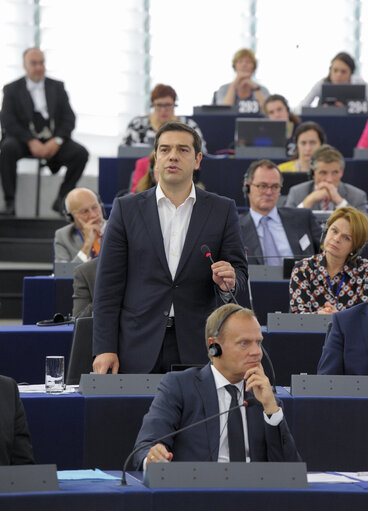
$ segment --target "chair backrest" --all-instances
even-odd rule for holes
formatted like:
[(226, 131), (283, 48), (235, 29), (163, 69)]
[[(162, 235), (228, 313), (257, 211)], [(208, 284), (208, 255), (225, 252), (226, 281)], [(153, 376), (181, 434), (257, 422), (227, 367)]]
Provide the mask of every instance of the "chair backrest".
[(66, 380), (66, 385), (78, 385), (80, 380), (81, 374), (89, 374), (92, 370), (92, 365), (93, 361), (92, 356), (92, 345), (93, 323), (93, 317), (84, 317), (76, 319), (73, 338), (70, 358), (68, 368)]

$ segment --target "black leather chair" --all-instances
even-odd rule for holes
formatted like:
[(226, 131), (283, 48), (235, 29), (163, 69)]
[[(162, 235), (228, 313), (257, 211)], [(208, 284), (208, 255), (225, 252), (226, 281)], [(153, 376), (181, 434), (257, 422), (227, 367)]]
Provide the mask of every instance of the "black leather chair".
[(92, 354), (93, 317), (83, 317), (76, 319), (73, 337), (70, 359), (67, 372), (66, 381), (66, 385), (78, 385), (80, 380), (81, 374), (89, 374), (92, 370), (92, 365), (93, 361)]

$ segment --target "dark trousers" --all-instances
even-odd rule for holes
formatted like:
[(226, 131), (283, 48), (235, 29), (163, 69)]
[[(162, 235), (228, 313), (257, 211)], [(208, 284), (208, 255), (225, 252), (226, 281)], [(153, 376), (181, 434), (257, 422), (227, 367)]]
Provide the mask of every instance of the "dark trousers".
[(171, 328), (166, 328), (165, 335), (161, 349), (157, 360), (153, 368), (150, 372), (153, 373), (163, 374), (171, 371), (171, 366), (174, 364), (180, 364), (180, 357), (177, 344), (175, 326), (174, 324)]
[[(56, 174), (62, 166), (66, 166), (67, 170), (65, 176), (58, 193), (58, 197), (62, 198), (75, 187), (82, 174), (88, 159), (88, 152), (84, 147), (71, 139), (66, 139), (59, 150), (51, 159), (47, 160), (47, 165), (50, 169), (52, 174)], [(16, 173), (16, 166), (19, 159), (32, 156), (27, 145), (13, 137), (7, 136), (1, 141), (0, 160), (0, 171), (5, 201), (14, 201), (15, 197), (17, 176)]]

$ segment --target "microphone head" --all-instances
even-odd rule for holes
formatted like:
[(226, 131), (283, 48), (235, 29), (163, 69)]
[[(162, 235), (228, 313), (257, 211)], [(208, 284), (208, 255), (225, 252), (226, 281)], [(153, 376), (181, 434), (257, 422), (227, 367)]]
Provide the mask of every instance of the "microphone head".
[(252, 406), (259, 405), (259, 401), (254, 397), (248, 397), (245, 401), (244, 399), (244, 404), (245, 408), (251, 407)]
[(201, 246), (201, 252), (205, 257), (209, 258), (211, 256), (211, 252), (208, 246), (204, 244), (204, 245)]

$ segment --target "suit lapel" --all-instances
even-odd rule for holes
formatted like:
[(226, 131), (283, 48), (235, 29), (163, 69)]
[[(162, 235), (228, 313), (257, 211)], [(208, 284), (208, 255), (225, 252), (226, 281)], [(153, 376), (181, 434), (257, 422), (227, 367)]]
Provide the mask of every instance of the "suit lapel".
[(19, 89), (18, 100), (22, 103), (24, 112), (26, 112), (27, 116), (27, 118), (28, 118), (30, 122), (33, 118), (33, 116), (34, 106), (32, 98), (27, 88), (26, 83), (26, 79), (24, 78), (20, 81), (19, 85)]
[(248, 251), (249, 264), (264, 264), (263, 253), (256, 228), (252, 218), (250, 212), (249, 212), (242, 215), (240, 223), (242, 230), (244, 229), (245, 233), (245, 237), (243, 237), (243, 241)]
[(211, 202), (208, 195), (204, 194), (200, 189), (196, 188), (196, 201), (194, 205), (188, 229), (182, 252), (175, 276), (177, 278), (193, 250), (198, 237), (206, 223), (212, 208)]
[(46, 78), (45, 79), (45, 94), (49, 117), (51, 120), (54, 116), (55, 108), (55, 98), (54, 89), (51, 81)]
[(285, 233), (291, 248), (293, 254), (299, 254), (304, 252), (299, 245), (299, 232), (297, 229), (297, 224), (293, 219), (292, 215), (290, 215), (288, 210), (283, 208), (278, 208), (278, 212), (282, 223), (284, 228)]
[(151, 244), (159, 259), (163, 268), (170, 278), (172, 280), (171, 274), (169, 269), (165, 252), (163, 239), (157, 207), (156, 196), (155, 192), (157, 188), (151, 188), (147, 193), (137, 194), (137, 200), (138, 206), (144, 221), (149, 238), (151, 238)]
[[(204, 412), (205, 417), (209, 417), (217, 413), (219, 413), (218, 398), (210, 364), (207, 364), (201, 371), (195, 382), (203, 404)], [(218, 457), (220, 432), (219, 423), (220, 425), (219, 418), (210, 420), (206, 423), (208, 446), (211, 461), (217, 461)]]

